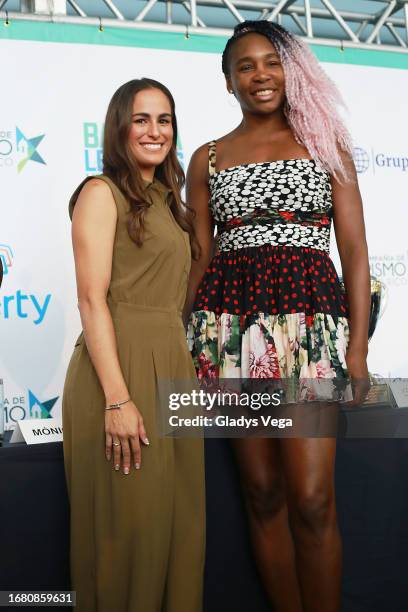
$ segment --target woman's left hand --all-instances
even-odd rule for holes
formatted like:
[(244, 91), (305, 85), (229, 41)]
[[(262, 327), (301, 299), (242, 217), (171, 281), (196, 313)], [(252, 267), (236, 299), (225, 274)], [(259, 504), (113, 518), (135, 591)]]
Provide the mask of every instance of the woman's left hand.
[(371, 385), (369, 378), (369, 374), (367, 364), (366, 352), (357, 350), (350, 347), (346, 354), (346, 361), (348, 373), (351, 380), (353, 393), (353, 399), (351, 403), (353, 405), (361, 405), (365, 400)]

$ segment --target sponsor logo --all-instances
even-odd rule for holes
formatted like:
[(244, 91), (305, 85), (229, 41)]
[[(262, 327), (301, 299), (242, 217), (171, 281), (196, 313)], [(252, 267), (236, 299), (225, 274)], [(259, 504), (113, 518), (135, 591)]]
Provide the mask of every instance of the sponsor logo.
[(370, 166), (370, 157), (366, 150), (355, 146), (353, 153), (354, 161), (356, 167), (357, 173), (363, 173), (367, 171)]
[(31, 390), (28, 390), (29, 410), (29, 418), (35, 419), (52, 418), (51, 411), (58, 399), (58, 396), (49, 400), (45, 401), (41, 401), (37, 399), (37, 398)]
[(360, 147), (354, 147), (353, 154), (354, 162), (356, 167), (357, 173), (362, 174), (366, 172), (370, 169), (374, 174), (379, 170), (407, 172), (408, 170), (408, 156), (399, 156), (388, 153), (380, 152), (376, 152), (373, 148), (369, 153), (367, 150)]
[(14, 258), (12, 250), (10, 246), (4, 244), (0, 244), (0, 259), (2, 266), (4, 275), (8, 274), (10, 269), (13, 264), (13, 258)]
[(404, 286), (408, 285), (408, 251), (404, 253), (393, 255), (388, 254), (372, 255), (369, 258), (371, 275), (382, 281), (389, 287), (392, 286)]
[(29, 161), (40, 163), (45, 165), (45, 161), (38, 152), (37, 148), (43, 139), (45, 134), (27, 139), (22, 132), (17, 126), (16, 131), (16, 142), (19, 159), (17, 166), (18, 172), (21, 172)]
[(103, 163), (103, 141), (104, 123), (89, 122), (83, 123), (84, 155), (85, 173), (89, 176), (102, 173)]
[(27, 396), (18, 396), (6, 397), (4, 400), (4, 416), (5, 430), (12, 429), (17, 421), (25, 419), (35, 419), (52, 418), (51, 412), (59, 397), (59, 396), (52, 398), (52, 399), (40, 401), (34, 393), (29, 389), (27, 392)]
[[(22, 289), (17, 289), (14, 294), (5, 295), (0, 295), (0, 318), (7, 320), (18, 318), (31, 320), (36, 325), (41, 324), (45, 318), (51, 298), (51, 293), (41, 297), (32, 293), (25, 293)], [(5, 274), (8, 274), (13, 264), (14, 258), (12, 248), (8, 245), (2, 244), (0, 247), (0, 256), (3, 267), (6, 271)]]
[(28, 138), (18, 126), (13, 130), (6, 130), (0, 129), (0, 168), (6, 168), (15, 167), (18, 173), (22, 172), (29, 162), (35, 162), (46, 166), (46, 162), (38, 151), (38, 147), (44, 138), (45, 134)]

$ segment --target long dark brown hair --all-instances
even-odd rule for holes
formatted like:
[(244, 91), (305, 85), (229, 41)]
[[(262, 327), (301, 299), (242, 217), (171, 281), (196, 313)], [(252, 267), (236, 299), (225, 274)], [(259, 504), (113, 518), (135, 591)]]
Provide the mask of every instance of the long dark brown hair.
[(182, 229), (189, 233), (192, 255), (195, 259), (199, 257), (200, 249), (195, 234), (193, 224), (194, 211), (184, 203), (181, 197), (181, 191), (185, 183), (185, 176), (177, 156), (177, 136), (178, 132), (174, 98), (169, 90), (161, 83), (155, 80), (146, 78), (132, 80), (122, 85), (114, 94), (109, 104), (105, 121), (103, 153), (103, 174), (107, 176), (117, 185), (128, 201), (130, 206), (130, 213), (128, 221), (128, 230), (130, 238), (139, 246), (143, 244), (145, 228), (145, 214), (151, 203), (146, 193), (146, 188), (141, 175), (140, 170), (129, 145), (129, 134), (132, 123), (134, 97), (138, 92), (148, 89), (158, 89), (168, 98), (171, 108), (173, 135), (172, 147), (164, 160), (155, 170), (155, 178), (159, 179), (172, 192), (169, 196), (169, 205), (176, 221)]

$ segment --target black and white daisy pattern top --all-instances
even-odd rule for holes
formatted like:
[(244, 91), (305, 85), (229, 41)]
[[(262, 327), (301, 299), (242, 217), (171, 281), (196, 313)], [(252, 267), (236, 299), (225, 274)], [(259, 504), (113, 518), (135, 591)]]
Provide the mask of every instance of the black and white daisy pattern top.
[(210, 207), (217, 228), (217, 243), (219, 251), (226, 251), (248, 247), (265, 245), (307, 247), (329, 252), (330, 246), (330, 232), (332, 216), (332, 191), (329, 173), (318, 165), (314, 160), (304, 159), (281, 160), (261, 163), (243, 164), (215, 172), (215, 141), (210, 142), (209, 173)]

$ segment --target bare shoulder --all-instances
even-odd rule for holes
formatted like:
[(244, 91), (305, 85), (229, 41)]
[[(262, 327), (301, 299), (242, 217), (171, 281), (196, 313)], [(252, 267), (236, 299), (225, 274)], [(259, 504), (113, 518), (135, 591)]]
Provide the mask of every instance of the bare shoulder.
[(115, 200), (109, 185), (102, 179), (96, 177), (87, 181), (80, 190), (72, 207), (73, 209), (72, 218), (73, 222), (80, 218), (82, 223), (87, 218), (90, 222), (101, 223), (106, 222), (111, 223), (116, 221), (117, 215), (117, 210)]
[(96, 196), (100, 197), (105, 198), (109, 197), (113, 199), (113, 195), (111, 190), (108, 184), (104, 180), (97, 177), (94, 177), (86, 182), (81, 191), (79, 195), (89, 197)]
[(201, 182), (207, 182), (208, 178), (209, 156), (209, 143), (205, 143), (195, 150), (191, 157), (188, 169), (187, 180), (191, 180), (195, 181), (199, 180)]
[(79, 193), (76, 207), (84, 204), (82, 203), (92, 203), (93, 205), (97, 204), (104, 206), (116, 207), (114, 197), (108, 184), (102, 179), (95, 177), (86, 182)]
[(209, 147), (210, 141), (202, 145), (195, 150), (191, 157), (190, 163), (192, 163), (196, 166), (208, 165)]
[(214, 141), (218, 150), (219, 145), (224, 146), (224, 144), (228, 145), (234, 142), (234, 139), (236, 135), (236, 128), (230, 132), (226, 134), (221, 137), (207, 142), (200, 146), (194, 153), (192, 157), (196, 157), (202, 160), (208, 160), (209, 145)]
[(219, 144), (222, 148), (227, 145), (232, 143), (235, 131), (234, 129), (233, 131), (221, 137), (205, 143), (196, 149), (192, 155), (189, 168), (190, 170), (207, 176), (208, 172), (209, 156), (209, 146), (211, 142), (215, 142), (217, 149), (217, 155), (219, 152)]

